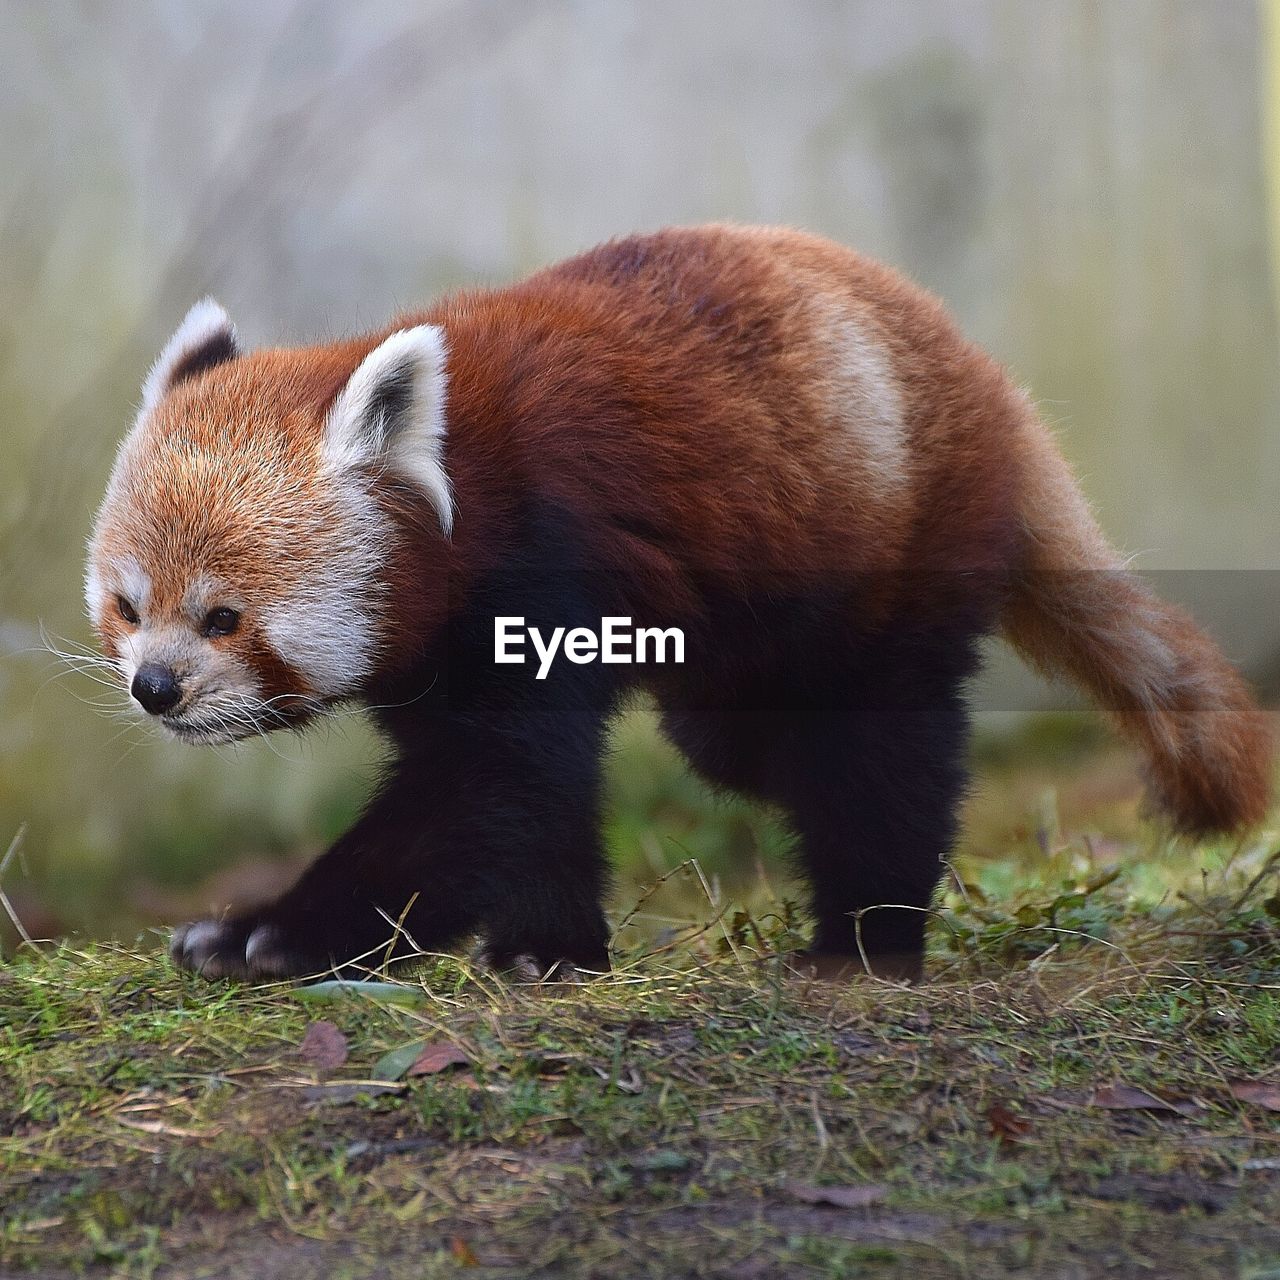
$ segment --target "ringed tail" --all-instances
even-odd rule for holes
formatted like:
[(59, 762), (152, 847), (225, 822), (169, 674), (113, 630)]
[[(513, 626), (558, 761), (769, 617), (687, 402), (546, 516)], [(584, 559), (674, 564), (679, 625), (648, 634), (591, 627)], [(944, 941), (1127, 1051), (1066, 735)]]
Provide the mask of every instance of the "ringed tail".
[(1033, 412), (1023, 423), (1026, 466), (1021, 513), (1027, 544), (1002, 621), (1004, 635), (1021, 654), (1046, 675), (1065, 675), (1089, 693), (1145, 753), (1152, 798), (1182, 832), (1195, 835), (1238, 832), (1259, 824), (1267, 813), (1271, 797), (1273, 744), (1270, 722), (1238, 672), (1184, 610), (1160, 600), (1125, 564), (1100, 531), (1070, 469), (1045, 426)]

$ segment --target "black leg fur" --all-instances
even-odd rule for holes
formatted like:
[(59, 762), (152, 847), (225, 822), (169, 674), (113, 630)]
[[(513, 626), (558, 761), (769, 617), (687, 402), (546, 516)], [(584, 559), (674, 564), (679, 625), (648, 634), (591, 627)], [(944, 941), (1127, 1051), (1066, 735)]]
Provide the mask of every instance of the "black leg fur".
[(490, 960), (501, 966), (532, 961), (543, 973), (563, 960), (582, 970), (608, 968), (608, 932), (601, 905), (607, 877), (599, 840), (600, 766), (606, 725), (618, 699), (616, 667), (555, 662), (546, 680), (536, 680), (537, 663), (509, 667), (493, 663), (493, 618), (517, 614), (547, 634), (556, 626), (598, 626), (603, 611), (592, 597), (590, 576), (575, 572), (571, 551), (546, 527), (529, 542), (539, 553), (506, 565), (503, 578), (483, 591), (414, 675), (377, 691), (378, 717), (395, 747), (395, 762), (380, 793), (360, 821), (275, 904), (225, 922), (205, 922), (177, 931), (171, 948), (177, 962), (212, 976), (280, 976), (321, 971), (371, 951), (376, 966), (402, 915), (405, 935), (398, 949), (443, 950), (478, 929)]
[(778, 757), (778, 788), (792, 814), (812, 888), (816, 925), (812, 948), (818, 954), (918, 957), (923, 953), (926, 913), (956, 833), (956, 811), (964, 789), (965, 714), (958, 697), (929, 706), (859, 713), (846, 711), (805, 718), (799, 729), (804, 741)]
[(528, 955), (545, 970), (561, 959), (592, 971), (608, 968), (607, 931), (600, 904), (605, 879), (596, 826), (603, 714), (580, 711), (576, 732), (563, 711), (539, 733), (531, 721), (485, 728), (446, 718), (433, 726), (431, 746), (405, 750), (386, 787), (361, 820), (276, 903), (223, 924), (197, 926), (174, 940), (174, 957), (210, 976), (276, 976), (321, 971), (366, 954), (365, 966), (376, 968), (393, 933), (392, 922), (403, 919), (404, 934), (394, 954), (403, 955), (413, 943), (426, 950), (441, 950), (477, 929), (485, 935), (488, 954), (501, 966)]
[(908, 967), (920, 965), (927, 907), (952, 841), (963, 786), (966, 720), (961, 687), (973, 668), (985, 606), (967, 578), (961, 585), (975, 609), (967, 624), (947, 630), (880, 625), (878, 640), (860, 632), (852, 596), (716, 605), (689, 630), (689, 666), (651, 674), (625, 667), (555, 661), (546, 680), (536, 680), (536, 663), (510, 667), (493, 663), (493, 618), (518, 614), (547, 634), (556, 627), (598, 627), (602, 616), (631, 613), (614, 575), (592, 573), (574, 559), (583, 541), (555, 512), (530, 511), (522, 556), (511, 555), (414, 671), (371, 691), (397, 763), (364, 817), (275, 904), (226, 922), (202, 922), (176, 931), (172, 948), (178, 962), (211, 975), (276, 977), (324, 970), (365, 953), (375, 966), (403, 915), (402, 945), (440, 951), (478, 930), (494, 963), (550, 969), (562, 960), (589, 971), (608, 967), (607, 929), (600, 905), (607, 878), (599, 841), (600, 767), (606, 725), (627, 679), (651, 678), (669, 732), (697, 770), (719, 785), (778, 803), (789, 811), (813, 890), (814, 951), (842, 956), (908, 956)]
[(962, 685), (974, 665), (974, 640), (959, 634), (865, 648), (842, 669), (799, 663), (738, 690), (738, 709), (666, 707), (663, 726), (697, 771), (714, 783), (780, 804), (788, 813), (798, 839), (796, 852), (810, 880), (815, 929), (812, 947), (816, 954), (855, 957), (892, 957), (895, 975), (918, 970), (923, 950), (926, 913), (956, 833), (957, 811), (966, 783), (967, 714)]

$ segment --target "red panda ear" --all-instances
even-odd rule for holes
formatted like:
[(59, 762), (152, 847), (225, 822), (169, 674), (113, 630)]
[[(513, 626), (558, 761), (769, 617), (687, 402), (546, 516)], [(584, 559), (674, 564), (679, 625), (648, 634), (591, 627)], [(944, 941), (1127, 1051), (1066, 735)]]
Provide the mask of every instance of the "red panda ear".
[(234, 326), (224, 309), (211, 298), (204, 298), (192, 307), (153, 365), (143, 386), (141, 410), (145, 413), (153, 409), (174, 386), (206, 370), (237, 357), (239, 353)]
[(416, 484), (432, 502), (446, 536), (451, 533), (454, 509), (451, 487), (443, 465), (446, 388), (446, 349), (444, 331), (438, 326), (422, 325), (394, 333), (366, 356), (335, 400), (326, 420), (324, 452), (328, 464), (338, 471), (374, 466), (393, 471)]

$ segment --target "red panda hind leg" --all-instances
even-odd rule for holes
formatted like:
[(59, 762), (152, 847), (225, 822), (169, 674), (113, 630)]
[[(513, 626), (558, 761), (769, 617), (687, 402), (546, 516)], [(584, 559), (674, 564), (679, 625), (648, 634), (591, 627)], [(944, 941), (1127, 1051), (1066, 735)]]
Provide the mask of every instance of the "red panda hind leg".
[(798, 969), (828, 978), (868, 971), (882, 977), (915, 979), (922, 973), (925, 933), (931, 902), (956, 835), (958, 809), (967, 781), (968, 716), (962, 686), (976, 665), (976, 630), (942, 631), (921, 637), (902, 632), (843, 651), (836, 645), (823, 661), (819, 642), (809, 648), (810, 661), (778, 670), (737, 690), (734, 709), (686, 706), (669, 697), (664, 710), (664, 729), (697, 772), (714, 784), (763, 799), (785, 810), (796, 838), (795, 857), (810, 884), (814, 933), (809, 951), (799, 959)]

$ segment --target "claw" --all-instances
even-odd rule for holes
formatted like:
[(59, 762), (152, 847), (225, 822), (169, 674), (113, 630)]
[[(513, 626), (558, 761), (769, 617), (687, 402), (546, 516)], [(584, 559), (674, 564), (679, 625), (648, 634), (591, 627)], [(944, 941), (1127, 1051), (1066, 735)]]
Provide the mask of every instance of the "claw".
[(231, 939), (231, 931), (228, 926), (214, 921), (199, 921), (180, 926), (174, 932), (170, 946), (170, 954), (175, 963), (182, 967), (209, 977), (225, 976), (226, 970), (223, 953)]
[(302, 971), (295, 951), (288, 946), (285, 934), (277, 925), (261, 924), (246, 933), (247, 925), (243, 922), (198, 921), (176, 927), (168, 949), (175, 965), (210, 979), (222, 978), (277, 979), (294, 975)]
[(515, 982), (532, 984), (553, 983), (579, 983), (584, 981), (587, 973), (566, 959), (545, 963), (532, 953), (518, 953), (509, 957), (498, 956), (487, 946), (482, 946), (473, 956), (476, 966), (498, 973)]
[(264, 924), (255, 928), (246, 941), (244, 948), (245, 966), (250, 973), (257, 976), (286, 977), (296, 972), (296, 967), (282, 931), (276, 926)]

